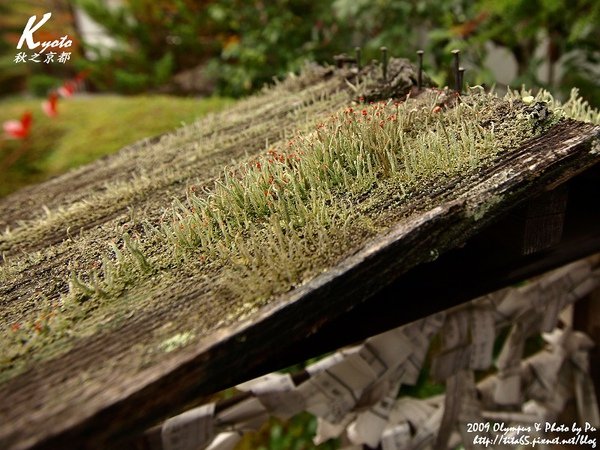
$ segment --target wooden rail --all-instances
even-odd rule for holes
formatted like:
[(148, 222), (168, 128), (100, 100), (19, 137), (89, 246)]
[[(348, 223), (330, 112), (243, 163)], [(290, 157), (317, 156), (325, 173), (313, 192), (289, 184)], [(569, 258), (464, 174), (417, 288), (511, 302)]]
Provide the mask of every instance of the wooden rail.
[[(600, 128), (567, 120), (495, 164), (454, 191), (440, 192), (436, 206), (398, 222), (388, 234), (375, 238), (336, 267), (263, 308), (244, 321), (228, 327), (215, 329), (210, 335), (178, 351), (166, 354), (159, 363), (132, 372), (127, 369), (128, 351), (144, 338), (144, 334), (130, 331), (141, 324), (136, 317), (119, 329), (86, 338), (66, 353), (40, 363), (15, 378), (0, 385), (0, 440), (3, 448), (100, 448), (112, 445), (184, 409), (192, 399), (199, 399), (236, 383), (426, 315), (593, 252), (600, 248), (597, 200), (599, 155), (593, 151), (592, 143), (600, 137)], [(518, 224), (519, 208), (531, 199), (568, 182), (570, 190), (563, 243), (550, 250), (524, 257), (515, 249), (521, 245), (522, 233), (507, 231), (506, 224)], [(199, 294), (190, 287), (182, 296), (169, 299), (171, 305), (187, 304), (186, 314), (193, 313)], [(164, 320), (165, 308), (148, 312), (140, 320)], [(107, 365), (114, 368), (108, 373), (99, 369)]]
[[(191, 274), (168, 288), (148, 282), (132, 297), (125, 295), (107, 306), (110, 310), (83, 304), (85, 313), (97, 318), (92, 331), (81, 330), (73, 339), (68, 328), (45, 343), (46, 356), (38, 358), (35, 338), (31, 341), (26, 365), (17, 357), (0, 360), (0, 449), (117, 448), (138, 434), (220, 390), (442, 310), (599, 251), (600, 127), (564, 119), (541, 136), (504, 153), (478, 173), (446, 184), (412, 199), (406, 214), (392, 224), (389, 232), (378, 234), (328, 270), (233, 322), (220, 324), (238, 305), (226, 303), (209, 283), (202, 284)], [(173, 140), (156, 152), (160, 138), (137, 144), (114, 156), (0, 201), (0, 225), (16, 227), (18, 238), (0, 240), (0, 250), (11, 256), (27, 253), (27, 272), (16, 282), (0, 284), (0, 312), (3, 330), (10, 332), (7, 319), (52, 315), (39, 309), (38, 302), (56, 303), (67, 288), (59, 283), (72, 264), (91, 264), (98, 260), (98, 249), (113, 237), (108, 230), (129, 227), (137, 210), (161, 220), (161, 210), (175, 198), (185, 199), (186, 185), (192, 179), (202, 187), (210, 186), (226, 164), (275, 140), (294, 114), (323, 115), (348, 103), (348, 78), (355, 80), (357, 74), (342, 68), (340, 74), (328, 69), (291, 87), (285, 99), (276, 90), (237, 106), (229, 123), (203, 123), (209, 128), (164, 138)], [(386, 90), (373, 85), (373, 92), (386, 98), (411, 89), (416, 75), (403, 61), (390, 60)], [(185, 336), (185, 345), (172, 351), (156, 351), (166, 328), (177, 336), (197, 322), (202, 322), (202, 334)], [(221, 144), (192, 159), (196, 139), (212, 142), (213, 136), (222, 136)], [(532, 223), (546, 228), (543, 238), (532, 240)], [(104, 180), (111, 180), (116, 191), (108, 197)], [(43, 251), (46, 258), (38, 262), (35, 251)], [(53, 211), (44, 220), (43, 204)], [(42, 322), (35, 322), (35, 331), (44, 332)], [(93, 237), (87, 241), (76, 238), (87, 233)], [(29, 223), (33, 231), (19, 234)], [(84, 255), (73, 262), (73, 254)]]

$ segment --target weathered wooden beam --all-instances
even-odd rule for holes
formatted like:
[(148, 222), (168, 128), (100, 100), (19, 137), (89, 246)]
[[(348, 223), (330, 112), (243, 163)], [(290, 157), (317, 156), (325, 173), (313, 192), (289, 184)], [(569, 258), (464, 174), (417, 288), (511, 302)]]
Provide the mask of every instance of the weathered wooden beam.
[(449, 251), (434, 261), (415, 267), (347, 313), (322, 327), (319, 331), (300, 344), (289, 349), (281, 356), (283, 365), (308, 358), (316, 352), (325, 353), (346, 344), (349, 335), (362, 339), (445, 309), (450, 308), (466, 301), (538, 275), (600, 251), (600, 208), (592, 206), (600, 194), (600, 164), (566, 183), (575, 199), (566, 212), (564, 219), (564, 232), (559, 242), (544, 251), (523, 255), (520, 247), (526, 214), (533, 199), (508, 212), (504, 216), (472, 238), (463, 246)]
[[(40, 362), (36, 367), (0, 386), (2, 420), (0, 424), (0, 444), (7, 449), (40, 448), (104, 448), (182, 410), (190, 401), (245, 380), (261, 372), (292, 362), (285, 354), (303, 357), (320, 353), (322, 348), (305, 348), (328, 335), (318, 333), (359, 307), (378, 313), (380, 305), (371, 300), (376, 292), (389, 293), (394, 283), (420, 266), (424, 278), (433, 274), (426, 265), (448, 251), (460, 247), (525, 201), (563, 184), (597, 164), (600, 159), (592, 143), (600, 137), (600, 127), (565, 120), (544, 135), (527, 143), (453, 190), (438, 193), (433, 200), (435, 207), (402, 220), (385, 235), (379, 236), (337, 266), (264, 307), (246, 321), (226, 328), (218, 328), (210, 335), (194, 345), (166, 355), (161, 362), (132, 374), (124, 373), (116, 365), (113, 373), (100, 378), (90, 371), (94, 364), (118, 364), (127, 355), (125, 346), (134, 346), (143, 335), (136, 329), (143, 317), (132, 321), (115, 332), (94, 336), (57, 358)], [(399, 311), (405, 311), (409, 305), (419, 305), (406, 318), (412, 320), (445, 308), (449, 305), (419, 295), (421, 285), (390, 294), (387, 300), (403, 306)], [(337, 339), (336, 347), (360, 338), (365, 334), (359, 328)], [(177, 296), (185, 295), (189, 309), (195, 307), (192, 300), (200, 294), (192, 289), (170, 299), (170, 304), (179, 304)], [(53, 391), (68, 388), (79, 394), (67, 401), (52, 396)], [(544, 267), (543, 257), (532, 255), (531, 263)], [(598, 235), (578, 235), (583, 241), (596, 242)], [(462, 263), (455, 254), (450, 263), (458, 268)], [(509, 270), (503, 282), (518, 279)], [(438, 280), (431, 278), (425, 284), (436, 285)], [(589, 247), (574, 253), (591, 252), (594, 248)], [(514, 268), (527, 276), (522, 265)], [(304, 346), (305, 350), (294, 354), (293, 350)], [(147, 314), (165, 314), (165, 309)], [(571, 195), (569, 206), (578, 200)], [(474, 257), (474, 265), (484, 260)]]

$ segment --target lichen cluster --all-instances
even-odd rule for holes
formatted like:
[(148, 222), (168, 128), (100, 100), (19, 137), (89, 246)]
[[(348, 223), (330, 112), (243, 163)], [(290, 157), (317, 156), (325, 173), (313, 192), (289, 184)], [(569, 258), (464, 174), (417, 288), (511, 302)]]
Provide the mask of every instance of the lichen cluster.
[[(428, 208), (431, 190), (460, 184), (534, 136), (540, 135), (564, 116), (600, 123), (600, 116), (574, 94), (565, 105), (555, 101), (547, 93), (511, 92), (504, 100), (475, 87), (460, 98), (452, 91), (431, 89), (409, 99), (394, 99), (373, 103), (335, 87), (332, 80), (325, 91), (301, 85), (309, 82), (304, 78), (300, 84), (283, 86), (236, 107), (212, 120), (213, 131), (163, 138), (154, 151), (168, 151), (179, 163), (166, 171), (162, 160), (157, 170), (117, 184), (63, 211), (48, 211), (47, 216), (2, 237), (4, 249), (25, 241), (32, 234), (43, 236), (45, 230), (63, 229), (86, 214), (104, 214), (116, 205), (148, 198), (148, 192), (166, 191), (171, 198), (159, 197), (160, 209), (150, 202), (142, 214), (120, 223), (104, 233), (110, 238), (79, 237), (15, 259), (1, 266), (0, 281), (10, 285), (34, 266), (69, 249), (91, 264), (62, 268), (62, 278), (36, 296), (29, 315), (16, 313), (2, 327), (0, 368), (11, 367), (23, 355), (80, 334), (91, 333), (123, 315), (125, 310), (140, 310), (153, 299), (153, 291), (190, 283), (203, 286), (213, 300), (219, 298), (218, 326), (246, 316), (275, 297), (306, 282), (336, 264), (403, 217)], [(215, 177), (198, 178), (196, 160), (213, 157)], [(224, 144), (236, 149), (235, 159), (225, 166), (217, 150)], [(259, 148), (239, 149), (247, 134), (264, 139)], [(532, 114), (532, 106), (542, 102), (550, 114), (542, 116)], [(252, 110), (277, 118), (275, 122), (266, 121)], [(273, 137), (273, 123), (286, 128)], [(198, 336), (207, 330), (177, 330)], [(189, 154), (177, 155), (177, 146), (188, 149)], [(268, 102), (284, 114), (273, 115)], [(163, 342), (166, 336), (157, 336), (157, 342)]]
[(367, 237), (385, 228), (381, 210), (373, 209), (373, 199), (394, 199), (394, 208), (399, 209), (415, 195), (433, 185), (472, 173), (501, 153), (513, 148), (556, 122), (559, 116), (551, 116), (542, 123), (528, 116), (526, 102), (511, 105), (492, 95), (475, 90), (460, 99), (446, 91), (431, 90), (416, 98), (400, 102), (392, 100), (366, 104), (359, 102), (337, 111), (309, 132), (299, 132), (285, 142), (270, 146), (262, 154), (226, 168), (211, 190), (200, 191), (193, 185), (189, 186), (186, 201), (175, 200), (170, 211), (166, 211), (158, 225), (142, 219), (140, 225), (143, 230), (135, 247), (126, 233), (122, 253), (114, 244), (110, 258), (104, 258), (100, 268), (82, 277), (72, 273), (69, 300), (85, 301), (93, 297), (119, 296), (138, 279), (186, 264), (192, 259), (218, 269), (222, 275), (216, 279), (225, 290), (260, 304), (275, 294), (287, 291), (332, 264), (356, 244), (355, 236)]

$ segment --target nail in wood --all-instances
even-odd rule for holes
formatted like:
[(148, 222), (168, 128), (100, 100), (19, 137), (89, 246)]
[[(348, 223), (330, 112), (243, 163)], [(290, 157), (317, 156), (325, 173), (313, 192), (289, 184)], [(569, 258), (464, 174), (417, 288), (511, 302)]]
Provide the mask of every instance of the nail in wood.
[(454, 56), (454, 74), (455, 86), (455, 90), (460, 92), (460, 85), (459, 81), (460, 73), (459, 75), (460, 59), (460, 50), (456, 49), (451, 51)]
[(384, 82), (387, 81), (387, 62), (388, 64), (387, 57), (387, 48), (385, 47), (381, 47), (380, 50), (381, 50), (382, 66), (383, 78)]
[(423, 57), (424, 51), (423, 50), (419, 50), (417, 51), (418, 59), (418, 73), (417, 84), (418, 90), (421, 90), (422, 86), (422, 77), (423, 61)]
[(359, 46), (355, 47), (355, 56), (357, 67), (360, 72), (361, 68), (361, 48), (362, 47)]

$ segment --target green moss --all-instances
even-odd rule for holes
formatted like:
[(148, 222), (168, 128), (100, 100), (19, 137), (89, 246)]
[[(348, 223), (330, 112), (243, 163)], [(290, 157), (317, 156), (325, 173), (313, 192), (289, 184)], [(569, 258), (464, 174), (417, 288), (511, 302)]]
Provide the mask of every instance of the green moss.
[[(134, 179), (119, 181), (61, 211), (54, 210), (0, 238), (0, 248), (11, 250), (75, 223), (84, 223), (96, 214), (103, 217), (134, 200), (141, 213), (124, 214), (87, 234), (26, 256), (10, 256), (3, 268), (7, 291), (24, 281), (35, 260), (42, 265), (61, 256), (70, 262), (67, 269), (58, 267), (46, 277), (57, 280), (54, 287), (43, 281), (22, 293), (24, 297), (38, 288), (44, 295), (31, 301), (24, 314), (12, 309), (2, 331), (2, 371), (6, 374), (19, 372), (31, 358), (65, 350), (76, 339), (119, 324), (129, 314), (160, 307), (171, 296), (202, 288), (198, 296), (203, 296), (202, 317), (184, 317), (175, 329), (153, 330), (149, 353), (139, 360), (151, 360), (164, 342), (183, 329), (197, 337), (246, 317), (281, 294), (302, 285), (360, 248), (371, 237), (386, 230), (406, 215), (430, 208), (434, 192), (455, 192), (466, 179), (477, 177), (480, 170), (560, 120), (561, 111), (541, 120), (532, 115), (529, 105), (513, 95), (505, 100), (474, 90), (458, 103), (450, 92), (433, 90), (404, 102), (355, 104), (334, 78), (311, 85), (305, 77), (287, 82), (150, 145), (116, 155), (114, 165), (134, 159), (145, 171)], [(42, 333), (36, 326), (36, 318), (52, 303), (56, 310)], [(16, 323), (22, 329), (3, 333)], [(70, 292), (64, 292), (71, 278)]]
[[(157, 235), (153, 230), (160, 227), (170, 214), (164, 210), (174, 197), (185, 199), (187, 188), (183, 180), (200, 189), (212, 181), (233, 158), (250, 157), (264, 147), (265, 143), (279, 141), (295, 129), (303, 130), (348, 101), (348, 93), (339, 89), (339, 79), (311, 79), (311, 72), (289, 80), (254, 97), (238, 102), (225, 112), (210, 116), (153, 142), (141, 143), (124, 150), (95, 168), (116, 178), (99, 189), (93, 185), (81, 187), (68, 207), (50, 208), (39, 217), (19, 224), (0, 236), (0, 250), (7, 254), (5, 263), (0, 266), (0, 299), (3, 305), (3, 319), (0, 323), (0, 379), (10, 378), (33, 362), (67, 351), (75, 342), (106, 329), (118, 328), (130, 316), (163, 306), (162, 294), (173, 295), (206, 283), (218, 270), (209, 263), (205, 265), (181, 252), (176, 255), (155, 239)], [(235, 317), (225, 317), (220, 306), (226, 299), (215, 298), (213, 304), (205, 310), (206, 324), (191, 317), (188, 329), (201, 335)], [(36, 325), (36, 320), (49, 304), (57, 311), (42, 334)], [(155, 341), (149, 348), (158, 349), (163, 341), (173, 334), (173, 329), (161, 329), (148, 336)], [(238, 315), (248, 314), (254, 305), (230, 305), (229, 311)], [(65, 239), (53, 245), (46, 246), (47, 239), (56, 239), (57, 234)], [(135, 359), (141, 361), (151, 360), (157, 353), (151, 350), (148, 355)], [(101, 220), (100, 224), (84, 231), (77, 228)], [(132, 178), (123, 177), (128, 167), (135, 171)], [(131, 235), (130, 246), (125, 243), (125, 233)], [(40, 251), (22, 251), (40, 245)], [(43, 276), (34, 275), (43, 267)]]
[(317, 125), (315, 131), (298, 133), (288, 141), (266, 149), (264, 154), (227, 169), (208, 195), (189, 190), (186, 202), (175, 200), (169, 220), (156, 227), (146, 222), (146, 237), (132, 258), (115, 263), (127, 274), (115, 277), (108, 264), (102, 274), (89, 274), (89, 284), (71, 283), (72, 295), (88, 297), (90, 293), (120, 295), (123, 289), (140, 276), (139, 259), (143, 258), (148, 269), (153, 266), (157, 271), (183, 264), (191, 257), (209, 263), (220, 273), (219, 284), (230, 295), (241, 298), (245, 309), (254, 310), (274, 295), (284, 292), (317, 274), (324, 267), (331, 266), (359, 242), (385, 229), (382, 218), (399, 210), (414, 196), (427, 190), (436, 183), (473, 173), (500, 153), (516, 147), (554, 122), (553, 118), (540, 123), (528, 117), (526, 104), (511, 105), (491, 95), (475, 92), (458, 103), (448, 92), (430, 91), (420, 97), (403, 102), (381, 102), (374, 104), (358, 104), (339, 111)]
[(159, 347), (161, 350), (167, 353), (175, 350), (186, 345), (193, 340), (195, 334), (188, 332), (184, 332), (182, 333), (178, 333), (162, 342)]

